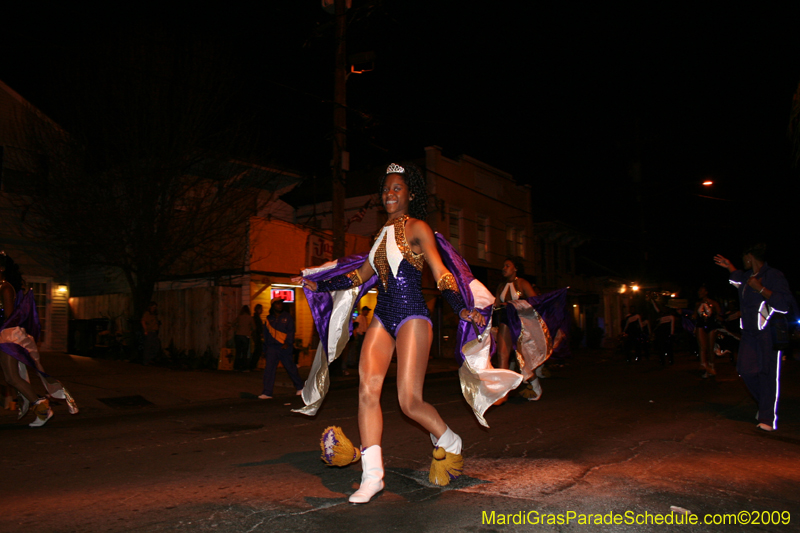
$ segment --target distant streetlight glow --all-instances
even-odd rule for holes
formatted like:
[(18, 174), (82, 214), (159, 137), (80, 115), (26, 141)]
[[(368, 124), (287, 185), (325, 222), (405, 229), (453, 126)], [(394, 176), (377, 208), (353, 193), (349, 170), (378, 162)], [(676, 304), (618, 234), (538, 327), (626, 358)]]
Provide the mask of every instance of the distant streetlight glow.
[(706, 180), (702, 182), (702, 185), (706, 186), (710, 186), (713, 185), (714, 182), (711, 180)]
[(637, 285), (632, 285), (631, 289), (635, 292), (639, 290), (639, 286)]
[(62, 294), (67, 292), (68, 291), (68, 287), (65, 285), (59, 285), (57, 288), (57, 292)]

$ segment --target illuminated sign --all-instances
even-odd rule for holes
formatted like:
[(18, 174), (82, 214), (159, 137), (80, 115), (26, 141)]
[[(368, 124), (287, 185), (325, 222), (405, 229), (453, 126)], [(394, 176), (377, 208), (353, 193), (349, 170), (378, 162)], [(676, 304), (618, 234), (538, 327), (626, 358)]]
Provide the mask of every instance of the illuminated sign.
[(295, 303), (295, 294), (293, 289), (281, 288), (276, 289), (270, 289), (271, 300), (278, 298), (284, 299), (283, 300), (288, 303)]

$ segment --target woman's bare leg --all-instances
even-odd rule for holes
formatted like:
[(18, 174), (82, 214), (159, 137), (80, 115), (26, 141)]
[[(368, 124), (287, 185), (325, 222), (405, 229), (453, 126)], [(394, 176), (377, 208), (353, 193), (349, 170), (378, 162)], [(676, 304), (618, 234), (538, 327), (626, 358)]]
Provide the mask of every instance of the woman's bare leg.
[(497, 351), (499, 368), (504, 369), (510, 369), (511, 336), (509, 327), (505, 324), (499, 324), (497, 336)]
[(5, 353), (0, 352), (0, 365), (4, 374), (7, 383), (11, 386), (15, 388), (32, 404), (36, 402), (38, 398), (29, 382), (21, 378), (19, 374), (18, 360)]
[(359, 374), (360, 378), (358, 419), (361, 442), (361, 446), (365, 448), (381, 444), (383, 423), (380, 399), (383, 384), (394, 352), (395, 342), (379, 321), (374, 319), (367, 331), (362, 346), (359, 365)]
[(423, 387), (428, 361), (432, 337), (432, 330), (429, 322), (422, 319), (413, 319), (403, 325), (397, 335), (397, 383), (399, 404), (404, 414), (418, 423), (438, 439), (447, 430), (447, 426), (435, 408), (423, 400)]

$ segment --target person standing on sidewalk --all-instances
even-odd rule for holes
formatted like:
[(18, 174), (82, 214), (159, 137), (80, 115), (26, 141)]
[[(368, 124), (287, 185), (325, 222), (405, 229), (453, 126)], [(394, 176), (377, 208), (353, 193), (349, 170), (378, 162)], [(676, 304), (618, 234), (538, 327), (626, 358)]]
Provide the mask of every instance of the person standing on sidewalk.
[(161, 348), (159, 333), (161, 322), (158, 316), (158, 310), (156, 302), (150, 302), (147, 310), (143, 315), (141, 321), (145, 338), (145, 343), (143, 357), (143, 364), (148, 365), (157, 357), (160, 352)]
[(252, 342), (253, 348), (250, 360), (250, 370), (252, 371), (256, 369), (263, 352), (263, 334), (264, 324), (261, 318), (261, 314), (263, 313), (263, 307), (261, 304), (257, 304), (254, 308), (252, 320), (253, 320), (253, 325)]
[(284, 367), (297, 390), (297, 395), (301, 394), (303, 387), (303, 383), (293, 359), (292, 351), (295, 333), (295, 324), (294, 319), (285, 307), (283, 298), (275, 298), (272, 302), (265, 326), (264, 331), (266, 350), (266, 363), (263, 378), (263, 389), (259, 399), (271, 399), (275, 381), (278, 363), (280, 362)]
[(243, 371), (249, 370), (250, 366), (249, 356), (250, 342), (250, 338), (253, 333), (253, 321), (250, 311), (249, 306), (244, 305), (241, 309), (234, 323), (234, 339), (235, 351), (234, 370)]
[(760, 243), (745, 248), (743, 254), (744, 270), (737, 270), (728, 259), (720, 255), (714, 257), (715, 263), (729, 271), (729, 282), (737, 288), (739, 294), (742, 328), (737, 370), (758, 405), (758, 430), (773, 431), (777, 429), (781, 351), (783, 344), (788, 342), (787, 314), (797, 307), (783, 273), (771, 267), (765, 262), (766, 244)]
[(695, 321), (695, 334), (698, 345), (700, 360), (700, 367), (703, 372), (702, 378), (706, 378), (716, 375), (714, 360), (715, 355), (713, 351), (715, 331), (719, 325), (719, 318), (721, 315), (721, 309), (718, 303), (709, 297), (708, 290), (704, 284), (698, 290), (698, 299), (693, 317)]
[(370, 323), (369, 315), (371, 308), (365, 305), (360, 311), (359, 315), (354, 319), (354, 323), (352, 345), (348, 358), (348, 362), (347, 366), (351, 368), (358, 368), (359, 364), (360, 355), (367, 329)]

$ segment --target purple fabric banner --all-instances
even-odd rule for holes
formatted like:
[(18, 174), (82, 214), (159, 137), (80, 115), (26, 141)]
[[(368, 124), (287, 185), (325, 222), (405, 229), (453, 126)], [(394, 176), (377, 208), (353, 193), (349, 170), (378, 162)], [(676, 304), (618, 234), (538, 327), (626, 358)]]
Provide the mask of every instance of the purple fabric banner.
[(31, 335), (35, 341), (39, 340), (41, 330), (40, 323), (36, 307), (33, 291), (18, 291), (15, 299), (14, 310), (8, 318), (4, 321), (0, 330), (18, 326), (24, 328), (27, 334)]
[[(562, 330), (565, 336), (568, 334), (569, 324), (569, 318), (567, 312), (567, 294), (568, 288), (562, 288), (543, 295), (531, 297), (525, 300), (537, 311), (544, 321), (553, 339), (558, 331)], [(512, 348), (516, 350), (516, 342), (521, 332), (521, 324), (515, 307), (511, 305), (507, 305), (508, 320), (512, 341)]]
[[(304, 292), (308, 302), (320, 340), (327, 347), (329, 329), (329, 320), (333, 305), (331, 293), (325, 292), (315, 292), (305, 287)], [(321, 271), (305, 277), (310, 280), (318, 281), (332, 278), (339, 275), (348, 273), (360, 267), (368, 257), (368, 252), (349, 256), (339, 259), (336, 266), (332, 269)], [(374, 275), (361, 285), (356, 303), (377, 283), (378, 276)], [(349, 327), (352, 335), (352, 320)]]
[[(26, 292), (18, 291), (15, 300), (14, 310), (8, 318), (4, 321), (0, 327), (0, 331), (9, 330), (16, 327), (22, 328), (26, 334), (31, 336), (37, 342), (41, 332), (40, 324), (36, 307), (33, 291), (30, 290)], [(50, 377), (46, 373), (39, 371), (35, 362), (27, 349), (15, 342), (5, 342), (0, 344), (0, 350), (10, 355), (24, 364), (32, 368), (45, 377)]]
[[(474, 305), (474, 298), (470, 285), (475, 279), (467, 262), (439, 232), (435, 233), (439, 254), (445, 266), (454, 276), (467, 309), (472, 309)], [(459, 325), (457, 331), (455, 356), (459, 364), (464, 362), (463, 346), (477, 337), (475, 330), (470, 321), (459, 320)], [(477, 309), (483, 316), (488, 325), (492, 314), (492, 304), (485, 307)], [(485, 326), (480, 333), (485, 333)]]
[[(12, 356), (13, 357), (24, 364), (31, 367), (38, 372), (35, 361), (31, 358), (29, 351), (20, 345), (13, 342), (8, 342), (6, 343), (0, 343), (0, 351)], [(43, 376), (50, 377), (45, 374), (40, 372)]]

